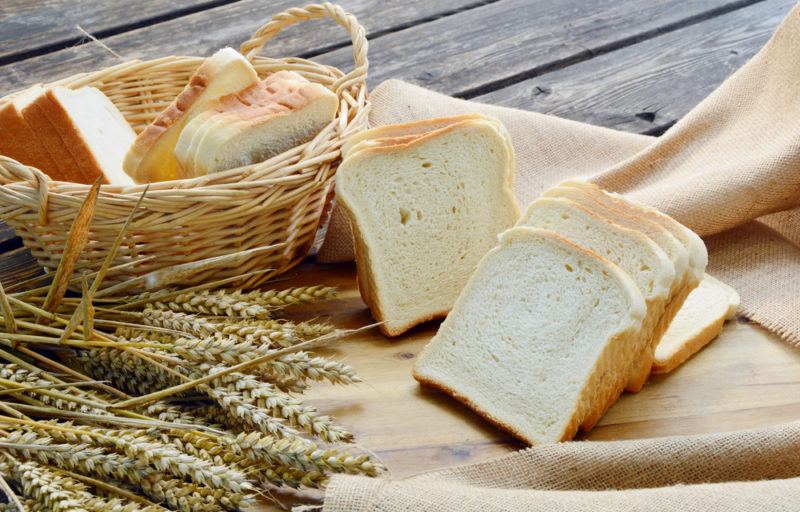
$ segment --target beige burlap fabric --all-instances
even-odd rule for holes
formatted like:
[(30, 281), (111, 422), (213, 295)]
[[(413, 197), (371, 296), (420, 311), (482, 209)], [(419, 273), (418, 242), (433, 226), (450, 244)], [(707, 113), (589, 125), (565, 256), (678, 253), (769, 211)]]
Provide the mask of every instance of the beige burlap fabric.
[(709, 435), (612, 442), (574, 442), (539, 446), (486, 462), (437, 471), (402, 480), (381, 480), (349, 476), (334, 476), (326, 492), (323, 512), (397, 512), (401, 511), (460, 512), (520, 511), (525, 512), (654, 512), (681, 511), (772, 512), (800, 510), (800, 422), (776, 427)]
[[(516, 193), (523, 206), (560, 181), (575, 177), (589, 178), (609, 190), (620, 192), (659, 208), (703, 235), (710, 253), (709, 272), (736, 287), (742, 298), (741, 312), (795, 345), (800, 347), (800, 209), (796, 208), (800, 203), (800, 7), (795, 7), (767, 45), (750, 61), (662, 137), (656, 138), (624, 133), (534, 113), (457, 100), (398, 81), (387, 81), (372, 93), (371, 125), (378, 125), (479, 111), (499, 118), (511, 133), (517, 157)], [(352, 237), (347, 219), (339, 209), (334, 209), (327, 237), (318, 255), (320, 261), (347, 261), (353, 258)]]

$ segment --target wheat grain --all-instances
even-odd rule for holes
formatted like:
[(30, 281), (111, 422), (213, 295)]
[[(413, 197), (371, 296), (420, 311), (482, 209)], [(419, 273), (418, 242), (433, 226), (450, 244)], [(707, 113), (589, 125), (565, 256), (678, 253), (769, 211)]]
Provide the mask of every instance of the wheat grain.
[(337, 294), (336, 289), (332, 287), (318, 286), (310, 286), (306, 287), (299, 287), (280, 290), (272, 290), (264, 291), (256, 290), (248, 292), (243, 292), (239, 290), (231, 291), (226, 292), (230, 296), (248, 302), (272, 308), (281, 308), (301, 302), (313, 302), (323, 300), (330, 300), (335, 298)]
[(221, 316), (264, 319), (270, 316), (269, 310), (261, 304), (242, 300), (219, 292), (210, 292), (206, 290), (200, 293), (192, 293), (179, 295), (166, 302), (155, 301), (150, 304), (155, 309), (168, 310), (178, 312), (191, 313), (214, 316)]
[[(318, 436), (328, 442), (350, 441), (353, 435), (340, 427), (335, 425), (329, 416), (319, 414), (314, 407), (304, 405), (301, 401), (277, 390), (269, 383), (258, 380), (254, 375), (233, 372), (212, 381), (213, 389), (238, 396), (240, 403), (248, 404), (275, 417), (287, 419), (291, 426), (298, 426), (310, 434)], [(223, 368), (217, 367), (208, 367), (207, 372), (212, 375)], [(271, 435), (275, 432), (265, 432)]]
[[(15, 364), (2, 364), (0, 367), (0, 378), (10, 381), (31, 386), (44, 386), (58, 383), (49, 377), (45, 371), (32, 371), (22, 368)], [(105, 414), (104, 410), (92, 407), (85, 404), (69, 400), (70, 389), (66, 389), (59, 393), (60, 397), (54, 397), (45, 393), (32, 391), (27, 394), (44, 404), (53, 407), (64, 410), (77, 411), (89, 414)], [(74, 397), (79, 400), (86, 397), (81, 395), (73, 394)]]
[[(11, 443), (19, 445), (19, 447), (6, 447), (6, 449), (26, 459), (60, 467), (83, 474), (92, 474), (100, 477), (124, 480), (134, 483), (148, 496), (154, 500), (167, 503), (169, 507), (186, 512), (201, 511), (216, 511), (225, 508), (233, 510), (240, 505), (250, 504), (252, 498), (247, 495), (222, 489), (191, 483), (166, 475), (137, 459), (113, 452), (106, 448), (84, 444), (57, 443), (52, 436), (29, 430), (10, 432), (5, 438)], [(40, 446), (48, 448), (32, 450), (29, 446)]]

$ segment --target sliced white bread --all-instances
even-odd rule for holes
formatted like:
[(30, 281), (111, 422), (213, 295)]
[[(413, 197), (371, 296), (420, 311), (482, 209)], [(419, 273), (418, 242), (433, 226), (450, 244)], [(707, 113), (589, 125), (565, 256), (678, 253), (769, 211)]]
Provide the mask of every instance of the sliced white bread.
[(688, 296), (662, 337), (656, 351), (652, 367), (652, 373), (667, 373), (675, 369), (719, 335), (725, 322), (735, 316), (740, 302), (738, 293), (730, 286), (706, 274), (698, 286)]
[(497, 122), (496, 119), (477, 113), (472, 113), (440, 118), (434, 118), (396, 124), (379, 126), (353, 134), (347, 140), (342, 148), (342, 154), (345, 158), (352, 148), (361, 142), (374, 139), (392, 138), (415, 135), (419, 135), (440, 129), (455, 123), (467, 120), (482, 119), (491, 122)]
[(408, 143), (362, 149), (345, 159), (336, 174), (336, 195), (352, 223), (356, 244), (356, 259), (360, 292), (386, 335), (396, 336), (418, 324), (447, 314), (480, 259), (496, 242), (497, 234), (512, 226), (520, 214), (513, 192), (514, 152), (506, 132), (498, 128), (498, 123), (481, 120), (465, 120), (429, 133)]
[(100, 90), (93, 87), (85, 87), (75, 90), (62, 87), (54, 87), (44, 92), (48, 101), (42, 103), (43, 111), (65, 145), (73, 159), (75, 170), (82, 178), (81, 183), (90, 183), (101, 177), (103, 183), (119, 185), (133, 185), (133, 180), (123, 171), (122, 164), (126, 152), (137, 136), (117, 108)]
[[(688, 256), (688, 267), (685, 279), (681, 282), (680, 286), (667, 305), (661, 320), (654, 332), (653, 345), (653, 353), (661, 337), (666, 330), (691, 291), (699, 284), (703, 277), (708, 260), (707, 251), (704, 243), (697, 234), (670, 217), (652, 208), (634, 202), (618, 194), (613, 194), (605, 191), (596, 185), (581, 181), (572, 181), (561, 184), (567, 187), (579, 189), (591, 195), (602, 205), (627, 214), (631, 217), (652, 222), (664, 227), (686, 248)], [(629, 390), (634, 391), (641, 389), (651, 372), (651, 362), (643, 358), (641, 364), (629, 386)]]
[(141, 183), (169, 180), (187, 177), (182, 171), (174, 154), (175, 146), (184, 127), (198, 114), (208, 109), (209, 104), (224, 96), (237, 93), (259, 82), (258, 76), (251, 63), (240, 54), (231, 48), (224, 48), (205, 60), (195, 72), (187, 85), (166, 110), (139, 134), (124, 159), (124, 169), (136, 182)]
[(624, 388), (629, 371), (622, 353), (633, 349), (646, 312), (645, 302), (632, 278), (617, 266), (552, 231), (516, 226), (502, 234), (499, 245), (486, 254), (437, 334), (421, 353), (414, 369), (414, 377), (423, 384), (440, 389), (462, 401), (484, 417), (530, 444), (564, 441), (573, 437), (590, 409), (596, 389), (611, 388), (617, 396)]
[(658, 340), (668, 324), (667, 318), (675, 302), (681, 302), (688, 292), (686, 288), (687, 274), (692, 271), (689, 265), (689, 254), (685, 246), (663, 226), (649, 219), (634, 216), (627, 212), (604, 200), (603, 194), (591, 189), (568, 186), (558, 186), (544, 192), (542, 197), (559, 197), (572, 200), (593, 212), (629, 229), (637, 230), (655, 242), (667, 255), (675, 266), (676, 275), (662, 319), (653, 331), (650, 350), (641, 359), (640, 367), (633, 369), (626, 389), (632, 393), (641, 390), (649, 374), (649, 370)]
[[(665, 252), (649, 238), (638, 231), (626, 228), (598, 215), (568, 199), (544, 197), (532, 202), (516, 225), (551, 230), (609, 260), (631, 276), (645, 300), (647, 313), (636, 342), (630, 345), (639, 351), (628, 350), (623, 353), (625, 367), (636, 367), (642, 358), (653, 357), (648, 354), (654, 330), (664, 312), (675, 277), (675, 268)], [(582, 426), (589, 430), (616, 400), (621, 389), (613, 387), (614, 382), (604, 381), (603, 385), (611, 388), (600, 388), (596, 390), (598, 397), (590, 414), (586, 417)]]
[(84, 175), (71, 153), (65, 140), (60, 136), (59, 131), (50, 119), (48, 112), (54, 109), (51, 99), (46, 93), (46, 89), (40, 88), (35, 96), (22, 108), (21, 112), (24, 119), (41, 145), (50, 157), (56, 168), (48, 174), (58, 180), (77, 183), (91, 183)]
[(22, 111), (43, 92), (42, 86), (33, 86), (8, 100), (0, 106), (0, 154), (8, 156), (26, 165), (35, 167), (56, 180), (62, 180), (55, 161), (23, 116)]
[(269, 76), (265, 81), (237, 94), (228, 95), (213, 102), (207, 112), (194, 118), (184, 129), (176, 146), (175, 155), (186, 173), (196, 176), (227, 170), (264, 161), (310, 140), (335, 119), (338, 108), (338, 98), (334, 93), (320, 84), (311, 82), (295, 72), (281, 71)]

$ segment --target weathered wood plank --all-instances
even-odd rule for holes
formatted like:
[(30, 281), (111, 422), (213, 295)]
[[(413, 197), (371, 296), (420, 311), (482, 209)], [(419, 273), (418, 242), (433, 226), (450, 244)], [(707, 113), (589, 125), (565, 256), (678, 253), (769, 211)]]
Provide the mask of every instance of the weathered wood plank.
[(7, 286), (41, 274), (43, 271), (31, 254), (30, 250), (24, 247), (19, 248), (0, 254), (0, 282)]
[[(387, 78), (400, 78), (449, 94), (469, 97), (480, 94), (482, 89), (526, 78), (529, 74), (564, 66), (713, 16), (751, 4), (754, 0), (669, 0), (657, 1), (623, 0), (612, 2), (601, 0), (503, 0), (486, 6), (387, 35), (372, 41), (370, 46), (371, 82), (373, 86)], [(347, 63), (348, 54), (340, 50), (320, 57), (321, 61), (335, 65)]]
[(5, 0), (0, 6), (0, 23), (3, 27), (0, 37), (0, 62), (39, 52), (45, 51), (49, 48), (62, 48), (84, 39), (84, 34), (77, 29), (77, 24), (92, 34), (102, 34), (153, 22), (168, 17), (175, 17), (221, 4), (221, 0), (149, 0), (145, 2), (132, 2), (128, 0), (105, 0), (101, 3), (72, 0)]
[(769, 0), (622, 49), (474, 98), (482, 102), (531, 110), (627, 131), (644, 132), (659, 131), (681, 118), (759, 50), (794, 4), (794, 0)]
[[(277, 0), (266, 3), (262, 0), (243, 0), (235, 3), (134, 30), (102, 39), (105, 44), (126, 59), (161, 57), (167, 55), (208, 55), (226, 45), (237, 47), (272, 16), (286, 9), (304, 4), (295, 0)], [(85, 44), (0, 67), (0, 96), (35, 83), (51, 81), (77, 73), (95, 70), (118, 63), (118, 59), (97, 44)], [(440, 2), (421, 0), (387, 3), (376, 0), (342, 0), (341, 4), (352, 13), (372, 32), (382, 33), (404, 27), (410, 24), (485, 4), (488, 0), (448, 0)], [(345, 45), (349, 40), (347, 33), (331, 21), (311, 21), (290, 30), (268, 45), (268, 53), (272, 56), (292, 56), (308, 54), (320, 49)], [(342, 50), (349, 56), (342, 65), (349, 69), (352, 65), (352, 53), (349, 48)]]

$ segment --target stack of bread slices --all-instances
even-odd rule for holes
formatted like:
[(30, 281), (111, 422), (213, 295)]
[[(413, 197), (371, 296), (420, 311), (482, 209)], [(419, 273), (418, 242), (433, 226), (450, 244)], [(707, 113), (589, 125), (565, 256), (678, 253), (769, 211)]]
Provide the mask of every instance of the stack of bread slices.
[(257, 163), (283, 153), (312, 139), (334, 121), (339, 105), (338, 96), (322, 85), (311, 81), (292, 71), (277, 71), (261, 81), (253, 65), (234, 49), (224, 48), (203, 61), (184, 88), (165, 110), (137, 136), (118, 109), (98, 88), (86, 87), (74, 90), (60, 86), (49, 88), (34, 86), (0, 103), (0, 153), (41, 170), (55, 180), (89, 184), (99, 178), (105, 183), (126, 185), (195, 177)]
[[(625, 389), (638, 392), (651, 372), (658, 343), (692, 290), (702, 283), (707, 259), (705, 245), (695, 233), (668, 216), (582, 182), (565, 182), (532, 203), (513, 228), (501, 235), (499, 246), (491, 250), (483, 259), (434, 339), (422, 352), (415, 367), (414, 377), (424, 384), (443, 389), (530, 444), (571, 439), (579, 428), (591, 429)], [(674, 346), (661, 357), (675, 366), (706, 342), (686, 328), (676, 330)], [(711, 291), (704, 292), (700, 302), (713, 293), (722, 297), (720, 312), (689, 315), (682, 322), (694, 326), (729, 316), (734, 297), (707, 278)]]
[(514, 154), (507, 131), (496, 119), (479, 115), (467, 115), (377, 128), (352, 136), (343, 148), (344, 160), (336, 174), (336, 198), (349, 214), (354, 233), (359, 286), (362, 295), (386, 335), (396, 336), (418, 324), (447, 314), (483, 255), (496, 244), (498, 234), (512, 226), (520, 214), (513, 192)]
[(339, 106), (337, 96), (324, 86), (309, 81), (298, 73), (287, 71), (275, 72), (261, 82), (253, 65), (232, 48), (224, 48), (205, 60), (196, 71), (185, 88), (165, 110), (137, 136), (124, 161), (125, 171), (138, 183), (190, 178), (261, 162), (310, 140), (334, 120)]
[(116, 106), (99, 90), (93, 87), (85, 87), (75, 90), (59, 86), (50, 88), (35, 86), (12, 97), (0, 106), (0, 154), (8, 156), (24, 164), (38, 168), (55, 180), (90, 184), (99, 178), (104, 183), (127, 185), (134, 183), (123, 171), (122, 162), (125, 152), (135, 138), (135, 134)]

